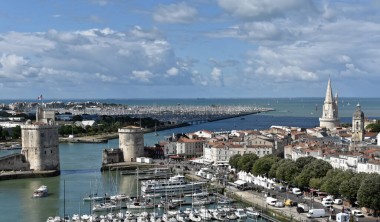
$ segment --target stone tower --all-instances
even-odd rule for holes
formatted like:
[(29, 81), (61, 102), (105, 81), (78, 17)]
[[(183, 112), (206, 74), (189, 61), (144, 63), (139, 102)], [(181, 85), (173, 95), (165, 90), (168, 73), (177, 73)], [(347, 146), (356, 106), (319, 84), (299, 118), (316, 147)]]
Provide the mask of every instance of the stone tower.
[(126, 126), (128, 127), (121, 128), (118, 130), (119, 134), (119, 148), (123, 151), (124, 161), (128, 161), (132, 162), (136, 161), (137, 156), (138, 157), (143, 157), (144, 155), (144, 135), (142, 130), (140, 127), (130, 126)]
[(329, 78), (328, 82), (326, 94), (322, 112), (322, 116), (323, 117), (319, 118), (320, 123), (320, 127), (326, 128), (328, 129), (332, 129), (338, 126), (339, 126), (338, 109), (338, 95), (336, 94), (335, 98), (333, 97), (332, 92), (331, 82)]
[(29, 121), (26, 125), (21, 126), (22, 140), (22, 148), (21, 152), (29, 163), (31, 170), (40, 171), (55, 170), (60, 171), (59, 148), (58, 127), (55, 123), (54, 118), (54, 112), (49, 111), (45, 111), (41, 108), (38, 108), (36, 115), (38, 121), (33, 124)]
[(360, 104), (357, 104), (356, 109), (353, 115), (352, 122), (352, 136), (351, 141), (354, 142), (360, 142), (364, 140), (364, 114), (361, 109)]

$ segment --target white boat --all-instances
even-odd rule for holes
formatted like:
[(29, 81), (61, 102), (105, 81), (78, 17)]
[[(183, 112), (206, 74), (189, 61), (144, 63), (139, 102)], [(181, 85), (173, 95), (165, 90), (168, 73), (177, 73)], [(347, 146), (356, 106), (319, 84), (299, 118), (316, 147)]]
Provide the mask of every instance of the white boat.
[(227, 219), (232, 220), (237, 220), (238, 218), (238, 217), (235, 213), (234, 211), (229, 211), (231, 212), (226, 212), (227, 216)]
[(202, 206), (199, 210), (199, 214), (202, 219), (202, 221), (208, 221), (212, 220), (213, 216), (212, 215), (207, 208), (203, 207)]
[(199, 214), (193, 211), (189, 214), (189, 219), (194, 222), (198, 222), (202, 221), (202, 219)]
[(187, 197), (206, 197), (210, 195), (208, 192), (197, 192), (199, 193), (195, 193), (184, 195)]
[(110, 211), (115, 211), (121, 209), (121, 206), (108, 202), (107, 203), (103, 203), (97, 204), (92, 208), (93, 212), (97, 212)]
[(132, 201), (134, 202), (130, 202), (126, 204), (126, 207), (129, 209), (150, 209), (154, 208), (154, 205), (145, 201)]
[(244, 209), (240, 208), (236, 209), (235, 213), (236, 215), (239, 219), (246, 219), (247, 217), (247, 215)]
[(204, 199), (198, 199), (193, 201), (192, 204), (194, 206), (202, 206), (211, 204), (211, 200), (210, 200), (206, 198)]
[(193, 191), (194, 190), (199, 189), (203, 188), (201, 187), (207, 183), (205, 182), (188, 182), (186, 181), (184, 176), (182, 175), (175, 175), (166, 180), (152, 180), (144, 181), (142, 182), (141, 191), (146, 194), (149, 193), (192, 193)]
[(106, 195), (104, 196), (99, 196), (95, 193), (96, 194), (91, 194), (86, 197), (83, 198), (83, 201), (98, 201), (109, 200), (110, 198), (110, 197)]
[(112, 200), (115, 201), (122, 201), (130, 199), (131, 198), (127, 195), (125, 194), (119, 194), (115, 195), (113, 195), (109, 198)]
[(247, 207), (246, 209), (246, 213), (248, 217), (252, 218), (256, 218), (260, 216), (260, 213), (252, 207)]
[(43, 185), (38, 188), (39, 189), (34, 190), (33, 195), (33, 197), (40, 198), (40, 197), (44, 197), (48, 195), (48, 190), (47, 186)]
[(227, 220), (227, 214), (223, 211), (215, 210), (217, 211), (213, 211), (212, 214), (214, 219), (216, 220), (223, 221)]

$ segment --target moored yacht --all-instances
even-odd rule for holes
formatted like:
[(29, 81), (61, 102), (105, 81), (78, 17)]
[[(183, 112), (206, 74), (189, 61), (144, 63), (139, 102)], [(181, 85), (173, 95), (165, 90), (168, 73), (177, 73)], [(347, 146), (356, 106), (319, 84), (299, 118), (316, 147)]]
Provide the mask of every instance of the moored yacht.
[(141, 191), (146, 194), (147, 193), (192, 193), (194, 189), (195, 190), (203, 188), (201, 187), (207, 183), (203, 182), (188, 182), (186, 181), (184, 176), (182, 175), (176, 175), (166, 180), (150, 180), (142, 182), (142, 184)]

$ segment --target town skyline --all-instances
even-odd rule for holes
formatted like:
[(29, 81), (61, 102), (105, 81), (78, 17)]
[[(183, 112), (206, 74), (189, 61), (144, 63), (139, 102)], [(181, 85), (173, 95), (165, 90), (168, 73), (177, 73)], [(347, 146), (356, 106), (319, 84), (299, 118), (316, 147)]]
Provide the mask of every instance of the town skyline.
[(35, 99), (42, 94), (47, 99), (72, 99), (91, 98), (95, 99), (130, 98), (142, 99), (149, 98), (182, 99), (191, 98), (295, 98), (323, 97), (328, 79), (332, 82), (333, 92), (344, 98), (376, 98), (376, 90), (380, 77), (377, 66), (380, 62), (380, 52), (376, 50), (380, 31), (379, 3), (374, 1), (307, 1), (303, 0), (275, 1), (242, 0), (188, 1), (133, 1), (91, 0), (59, 2), (34, 0), (36, 1), (12, 1), (3, 3), (0, 12), (0, 20), (3, 25), (0, 29), (0, 99)]

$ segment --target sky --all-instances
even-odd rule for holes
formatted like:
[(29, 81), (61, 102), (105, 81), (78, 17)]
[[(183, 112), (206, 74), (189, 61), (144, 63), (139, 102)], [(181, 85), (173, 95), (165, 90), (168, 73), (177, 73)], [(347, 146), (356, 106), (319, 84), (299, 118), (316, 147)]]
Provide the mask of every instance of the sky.
[(328, 79), (332, 81), (333, 93), (338, 93), (340, 97), (378, 97), (380, 54), (380, 1), (372, 0), (189, 0), (185, 1), (153, 0), (14, 0), (0, 2), (0, 99), (33, 99), (42, 94), (45, 99), (94, 98), (260, 98), (276, 97), (324, 97)]

